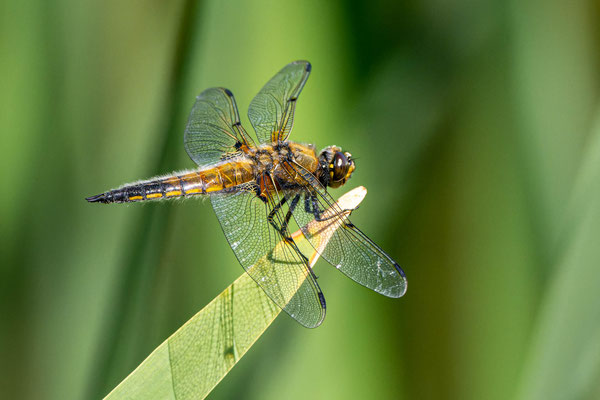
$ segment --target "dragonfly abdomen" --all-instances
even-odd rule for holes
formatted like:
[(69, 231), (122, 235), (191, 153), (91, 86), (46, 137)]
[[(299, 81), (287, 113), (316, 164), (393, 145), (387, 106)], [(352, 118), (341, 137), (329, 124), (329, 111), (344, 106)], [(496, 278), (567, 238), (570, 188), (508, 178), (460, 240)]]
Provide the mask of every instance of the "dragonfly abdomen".
[(182, 182), (177, 176), (172, 177), (153, 179), (152, 180), (125, 185), (118, 189), (111, 190), (102, 194), (90, 197), (86, 199), (90, 202), (111, 203), (121, 203), (142, 201), (174, 197), (178, 197), (183, 195), (182, 186)]
[(213, 167), (191, 172), (187, 171), (171, 176), (158, 178), (126, 185), (120, 188), (87, 198), (88, 202), (113, 203), (121, 203), (151, 200), (209, 194), (237, 186), (253, 179), (251, 166), (247, 163), (234, 162), (223, 164)]

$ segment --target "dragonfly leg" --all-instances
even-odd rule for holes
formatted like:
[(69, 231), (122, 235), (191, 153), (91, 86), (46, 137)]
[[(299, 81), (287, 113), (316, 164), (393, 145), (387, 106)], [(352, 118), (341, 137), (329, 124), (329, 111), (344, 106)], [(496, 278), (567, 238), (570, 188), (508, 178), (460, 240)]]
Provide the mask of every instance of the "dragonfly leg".
[[(336, 213), (328, 217), (324, 218), (321, 216), (322, 212), (319, 208), (318, 199), (316, 195), (311, 195), (310, 198), (308, 197), (305, 198), (305, 211), (314, 215), (316, 221), (321, 222), (327, 221), (334, 218), (338, 218), (338, 214)], [(348, 209), (340, 210), (344, 213), (350, 214), (350, 213), (358, 208), (358, 207), (352, 209)], [(349, 225), (348, 222), (344, 224)], [(312, 209), (311, 207), (312, 204)]]
[[(314, 215), (316, 221), (320, 221), (320, 214), (317, 206), (317, 208), (314, 207), (314, 200), (315, 200), (314, 196), (306, 196), (304, 199), (304, 206), (305, 212), (309, 213)], [(311, 206), (311, 200), (313, 204)]]
[(284, 197), (269, 213), (267, 217), (268, 222), (279, 232), (281, 233), (281, 227), (277, 226), (274, 220), (275, 215), (281, 208), (285, 203), (286, 202), (286, 198)]
[(274, 217), (279, 211), (283, 206), (287, 200), (284, 196), (281, 201), (270, 211), (267, 217), (268, 221), (272, 226), (285, 240), (289, 242), (293, 242), (293, 240), (287, 231), (287, 226), (289, 222), (288, 214), (280, 227), (275, 221)]
[[(267, 217), (268, 222), (272, 225), (275, 230), (279, 233), (285, 242), (292, 246), (303, 259), (306, 265), (308, 266), (308, 259), (298, 248), (292, 237), (289, 234), (288, 229), (288, 225), (290, 220), (292, 216), (292, 212), (295, 208), (300, 198), (298, 194), (290, 203), (290, 207), (281, 226), (278, 226), (274, 218), (275, 214), (279, 212), (279, 211), (287, 201), (285, 197), (270, 211)], [(310, 267), (308, 269), (312, 276), (316, 279), (316, 276)]]
[(292, 200), (289, 205), (289, 208), (286, 214), (284, 222), (282, 226), (282, 230), (287, 231), (288, 225), (294, 211), (300, 199), (300, 195), (298, 193)]
[(292, 216), (292, 213), (296, 206), (299, 200), (299, 195), (295, 196), (290, 203), (289, 209), (282, 224), (279, 226), (276, 222), (274, 217), (279, 211), (287, 201), (287, 197), (283, 197), (281, 201), (270, 211), (267, 217), (268, 222), (272, 225), (274, 229), (278, 231), (284, 238), (289, 241), (292, 240), (288, 232), (288, 228), (289, 222)]

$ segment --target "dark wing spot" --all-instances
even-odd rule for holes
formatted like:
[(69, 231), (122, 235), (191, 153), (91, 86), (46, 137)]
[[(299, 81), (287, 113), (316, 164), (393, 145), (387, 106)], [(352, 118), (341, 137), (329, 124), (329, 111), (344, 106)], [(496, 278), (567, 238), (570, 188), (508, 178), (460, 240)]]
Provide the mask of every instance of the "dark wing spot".
[(326, 302), (324, 296), (322, 292), (319, 292), (318, 294), (319, 300), (323, 309), (326, 309)]

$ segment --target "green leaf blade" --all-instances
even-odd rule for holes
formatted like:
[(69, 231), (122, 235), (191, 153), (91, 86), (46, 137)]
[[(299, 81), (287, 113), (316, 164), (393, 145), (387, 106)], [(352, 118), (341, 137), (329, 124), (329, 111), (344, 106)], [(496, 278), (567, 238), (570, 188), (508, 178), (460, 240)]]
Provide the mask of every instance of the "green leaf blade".
[[(164, 342), (106, 397), (106, 399), (200, 399), (206, 397), (244, 355), (278, 316), (281, 310), (252, 279), (249, 274), (244, 273)], [(302, 253), (309, 255), (310, 265), (314, 266), (318, 258), (318, 254), (329, 240), (333, 231), (327, 230), (327, 234), (321, 235), (321, 243), (314, 249), (299, 231), (292, 235)], [(340, 209), (355, 209), (364, 198), (367, 190), (363, 187), (358, 187), (343, 195), (337, 202)], [(335, 219), (321, 222), (313, 221), (307, 225), (310, 231), (324, 230), (324, 225), (340, 226), (340, 221)], [(276, 256), (278, 251), (285, 251), (283, 246), (276, 246), (272, 253)], [(253, 268), (261, 266), (260, 260)], [(290, 298), (295, 294), (289, 293)]]

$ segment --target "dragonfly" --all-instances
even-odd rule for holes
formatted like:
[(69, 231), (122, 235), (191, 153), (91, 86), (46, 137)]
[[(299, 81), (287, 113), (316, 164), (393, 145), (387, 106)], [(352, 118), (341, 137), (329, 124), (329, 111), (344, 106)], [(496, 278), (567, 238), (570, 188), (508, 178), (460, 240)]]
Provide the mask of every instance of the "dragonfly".
[[(242, 127), (236, 102), (231, 91), (220, 87), (207, 89), (197, 96), (186, 126), (184, 137), (185, 150), (198, 167), (125, 185), (85, 199), (93, 203), (126, 203), (196, 196), (208, 196), (226, 238), (238, 261), (269, 298), (303, 326), (311, 328), (319, 326), (325, 318), (326, 302), (308, 259), (290, 234), (290, 224), (294, 220), (298, 227), (309, 227), (312, 221), (325, 222), (322, 230), (302, 229), (302, 233), (322, 258), (354, 281), (387, 297), (398, 298), (405, 294), (407, 286), (405, 273), (397, 263), (349, 220), (348, 216), (353, 210), (341, 209), (327, 189), (339, 188), (347, 182), (357, 167), (351, 154), (334, 145), (325, 148), (317, 154), (315, 146), (287, 140), (292, 130), (297, 100), (311, 72), (311, 64), (306, 61), (294, 61), (283, 68), (265, 84), (249, 105), (248, 116), (256, 135), (255, 139)], [(328, 237), (327, 247), (320, 246), (323, 235)]]

